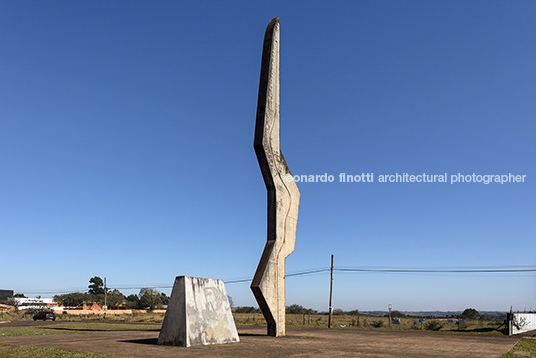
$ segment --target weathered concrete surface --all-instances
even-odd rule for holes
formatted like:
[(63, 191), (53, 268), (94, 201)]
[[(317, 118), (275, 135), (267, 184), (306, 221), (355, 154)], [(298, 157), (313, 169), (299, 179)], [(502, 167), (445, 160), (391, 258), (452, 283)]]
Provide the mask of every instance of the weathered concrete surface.
[(188, 347), (192, 346), (222, 343), (238, 342), (239, 340), (223, 281), (221, 280), (183, 276), (178, 276), (175, 280), (168, 306), (158, 340), (158, 344)]
[(280, 149), (280, 114), (279, 23), (279, 18), (274, 18), (269, 24), (266, 30), (263, 49), (254, 143), (254, 147), (267, 190), (268, 202), (268, 227), (267, 242), (251, 285), (251, 289), (268, 324), (268, 336), (285, 336), (285, 258), (294, 250), (300, 193), (282, 153)]

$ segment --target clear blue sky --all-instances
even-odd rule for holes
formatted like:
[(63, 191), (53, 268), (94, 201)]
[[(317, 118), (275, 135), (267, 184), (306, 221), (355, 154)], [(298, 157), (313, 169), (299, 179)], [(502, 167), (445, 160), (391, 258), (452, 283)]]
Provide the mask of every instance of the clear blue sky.
[[(128, 1), (3, 1), (0, 7), (0, 239), (2, 271), (0, 286), (33, 296), (86, 290), (90, 276), (107, 277), (108, 285), (130, 295), (143, 287), (156, 287), (168, 295), (175, 276), (184, 275), (232, 280), (252, 278), (266, 240), (266, 191), (253, 149), (253, 138), (263, 36), (269, 20), (281, 16), (281, 148), (294, 175), (334, 175), (332, 183), (298, 183), (301, 199), (295, 252), (287, 258), (287, 274), (330, 267), (330, 254), (335, 255), (335, 267), (441, 269), (458, 268), (536, 268), (534, 252), (536, 228), (536, 173), (534, 164), (536, 119), (536, 3), (532, 1), (264, 1)], [(386, 310), (389, 303), (397, 310), (500, 310), (536, 308), (536, 273), (347, 273), (335, 271), (333, 307), (345, 309)], [(326, 311), (329, 305), (329, 272), (287, 278), (287, 302)], [(451, 175), (526, 175), (524, 183), (450, 183)], [(379, 175), (447, 174), (447, 183), (379, 183)], [(257, 305), (247, 282), (225, 285), (236, 306)], [(340, 183), (339, 174), (375, 173), (372, 183)]]

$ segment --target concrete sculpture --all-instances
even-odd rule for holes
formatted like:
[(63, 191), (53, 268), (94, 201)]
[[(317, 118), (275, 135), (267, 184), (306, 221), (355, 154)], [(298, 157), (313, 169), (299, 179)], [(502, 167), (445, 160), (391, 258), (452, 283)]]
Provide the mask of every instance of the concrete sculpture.
[(238, 342), (239, 338), (231, 311), (223, 281), (221, 280), (183, 276), (178, 276), (175, 280), (172, 292), (157, 343), (161, 345), (171, 345), (187, 347), (191, 346), (223, 343)]
[(267, 322), (268, 336), (285, 336), (285, 258), (294, 251), (300, 193), (280, 149), (280, 100), (279, 37), (280, 30), (279, 17), (270, 21), (265, 33), (262, 58), (256, 122), (254, 142), (254, 147), (267, 190), (268, 204), (268, 218), (267, 241), (254, 277), (251, 286), (252, 291)]

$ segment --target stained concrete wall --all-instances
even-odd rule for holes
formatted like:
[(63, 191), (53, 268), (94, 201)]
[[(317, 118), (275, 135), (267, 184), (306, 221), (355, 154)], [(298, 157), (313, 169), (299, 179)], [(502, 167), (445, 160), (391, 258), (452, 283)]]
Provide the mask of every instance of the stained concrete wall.
[(221, 280), (183, 276), (178, 276), (175, 281), (162, 327), (158, 340), (158, 344), (188, 347), (198, 345), (238, 342), (239, 340), (223, 281)]

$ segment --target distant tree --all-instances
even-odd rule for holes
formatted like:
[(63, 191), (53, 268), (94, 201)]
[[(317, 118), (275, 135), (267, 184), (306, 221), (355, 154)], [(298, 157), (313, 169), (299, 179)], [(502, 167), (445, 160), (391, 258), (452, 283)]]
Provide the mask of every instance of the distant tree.
[(346, 312), (348, 315), (355, 315), (357, 316), (361, 314), (359, 313), (358, 309), (354, 309), (356, 310), (353, 310)]
[(88, 287), (89, 289), (88, 293), (96, 295), (100, 294), (104, 294), (104, 285), (103, 281), (100, 277), (96, 276), (89, 280), (90, 284)]
[(118, 290), (114, 289), (107, 293), (107, 295), (106, 300), (109, 307), (119, 308), (122, 304), (126, 303), (126, 299), (124, 295)]
[(162, 305), (168, 305), (169, 303), (169, 301), (170, 297), (169, 297), (163, 292), (162, 291), (161, 296)]
[(140, 302), (138, 295), (132, 294), (126, 297), (126, 305), (125, 305), (127, 309), (138, 309), (142, 308)]
[(307, 309), (304, 307), (298, 304), (293, 304), (291, 305), (286, 307), (286, 313), (291, 314), (312, 314), (317, 313), (317, 311), (312, 309)]
[(13, 297), (16, 298), (28, 298), (22, 293), (17, 293), (16, 295), (15, 293)]
[(240, 306), (242, 307), (237, 307), (235, 311), (237, 313), (259, 313), (261, 312), (259, 308), (257, 308), (249, 306)]
[(227, 297), (229, 302), (230, 307), (233, 307), (234, 305), (234, 303), (232, 297), (228, 295)]
[(302, 314), (306, 312), (306, 308), (298, 304), (293, 304), (291, 305), (286, 307), (286, 313), (289, 314)]
[(17, 311), (19, 310), (19, 306), (21, 305), (18, 300), (14, 299), (16, 298), (15, 296), (7, 299), (7, 304), (14, 307), (14, 310)]
[(88, 294), (86, 293), (74, 292), (75, 293), (71, 293), (58, 295), (53, 296), (54, 301), (58, 302), (59, 303), (65, 307), (82, 307), (84, 302), (88, 301)]
[(143, 308), (147, 308), (151, 310), (152, 310), (161, 306), (162, 302), (160, 292), (159, 293), (156, 289), (148, 288), (142, 288), (139, 294), (140, 304)]
[(407, 316), (403, 314), (397, 310), (393, 310), (391, 313), (391, 317), (396, 318), (400, 318), (405, 317)]
[(344, 310), (340, 309), (341, 308), (337, 308), (333, 310), (332, 313), (334, 315), (341, 315), (345, 314)]
[(480, 319), (481, 317), (481, 316), (477, 310), (473, 308), (468, 308), (463, 311), (462, 316), (465, 319)]

